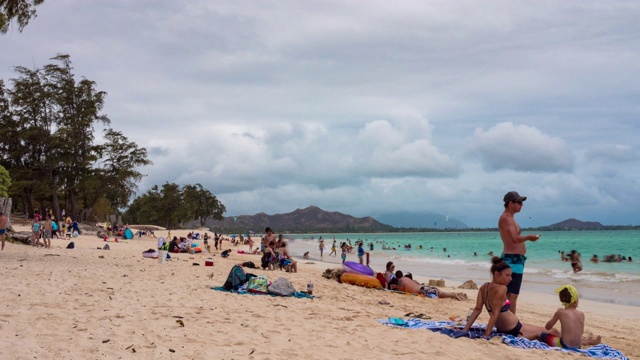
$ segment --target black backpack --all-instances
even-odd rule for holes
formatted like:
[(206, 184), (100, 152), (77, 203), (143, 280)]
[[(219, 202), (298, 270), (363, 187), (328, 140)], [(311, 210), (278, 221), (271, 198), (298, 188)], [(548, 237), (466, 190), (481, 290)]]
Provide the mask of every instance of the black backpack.
[(255, 269), (257, 268), (255, 264), (252, 261), (249, 261), (242, 263), (242, 266), (245, 267)]

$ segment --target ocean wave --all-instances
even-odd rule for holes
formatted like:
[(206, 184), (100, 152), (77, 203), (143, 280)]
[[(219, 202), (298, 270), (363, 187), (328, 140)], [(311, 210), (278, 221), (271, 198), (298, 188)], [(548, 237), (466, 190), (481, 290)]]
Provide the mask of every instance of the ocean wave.
[(485, 268), (487, 268), (487, 264), (478, 262), (470, 262), (462, 259), (450, 258), (435, 258), (417, 257), (403, 256), (399, 256), (396, 258), (400, 261), (405, 261), (409, 263), (426, 264), (452, 265), (456, 265), (475, 266)]
[[(541, 268), (530, 266), (525, 268), (525, 274), (532, 275), (540, 275), (547, 276), (559, 279), (570, 279), (574, 281), (607, 282), (614, 282), (618, 283), (629, 282), (640, 282), (640, 275), (618, 272), (596, 272), (584, 271), (574, 274), (572, 270), (568, 269)], [(465, 266), (488, 270), (488, 266), (486, 262), (469, 261), (461, 259), (447, 258), (433, 258), (405, 256), (398, 256), (395, 258), (399, 261), (417, 265), (422, 264), (461, 266)]]
[(618, 283), (627, 282), (640, 282), (640, 275), (624, 273), (596, 272), (583, 271), (578, 273), (573, 273), (573, 270), (551, 269), (529, 268), (525, 268), (525, 274), (531, 274), (546, 275), (558, 279), (569, 279), (575, 281), (606, 282), (614, 282)]

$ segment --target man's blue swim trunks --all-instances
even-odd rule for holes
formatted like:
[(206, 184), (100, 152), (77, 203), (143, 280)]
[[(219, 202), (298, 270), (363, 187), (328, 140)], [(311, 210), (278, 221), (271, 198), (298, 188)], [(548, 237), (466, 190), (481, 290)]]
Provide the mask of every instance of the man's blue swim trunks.
[(526, 257), (525, 255), (517, 254), (502, 254), (501, 257), (512, 269), (512, 280), (507, 287), (507, 293), (514, 294), (519, 294), (522, 281)]

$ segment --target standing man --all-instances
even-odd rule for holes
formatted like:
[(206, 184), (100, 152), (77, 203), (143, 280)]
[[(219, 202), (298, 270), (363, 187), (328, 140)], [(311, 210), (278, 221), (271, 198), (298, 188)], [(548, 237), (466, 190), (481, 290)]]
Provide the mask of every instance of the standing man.
[(260, 251), (264, 253), (265, 249), (269, 246), (270, 242), (276, 242), (276, 237), (274, 233), (270, 227), (267, 227), (265, 230), (266, 234), (262, 239), (261, 243), (261, 247)]
[(4, 250), (5, 242), (6, 229), (8, 221), (8, 219), (6, 215), (3, 214), (5, 213), (0, 212), (0, 232), (1, 246), (1, 250)]
[(523, 204), (527, 197), (521, 196), (515, 191), (509, 191), (503, 198), (505, 210), (500, 217), (498, 225), (500, 234), (503, 244), (503, 251), (501, 258), (512, 268), (512, 279), (507, 288), (507, 297), (511, 304), (510, 309), (515, 315), (516, 311), (516, 302), (519, 294), (522, 281), (526, 256), (526, 241), (535, 241), (539, 239), (541, 235), (530, 235), (522, 236), (521, 230), (514, 217), (516, 213), (521, 211)]
[(52, 228), (52, 223), (51, 216), (52, 215), (48, 214), (46, 216), (46, 220), (43, 226), (43, 237), (45, 245), (45, 248), (51, 248)]

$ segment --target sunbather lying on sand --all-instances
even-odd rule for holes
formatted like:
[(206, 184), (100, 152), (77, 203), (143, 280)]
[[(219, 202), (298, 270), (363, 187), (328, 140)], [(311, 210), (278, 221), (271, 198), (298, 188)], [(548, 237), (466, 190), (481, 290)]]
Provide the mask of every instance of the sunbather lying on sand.
[(421, 294), (429, 297), (436, 298), (452, 298), (458, 300), (463, 300), (467, 299), (467, 295), (462, 292), (454, 293), (456, 292), (448, 292), (440, 291), (439, 289), (425, 285), (422, 285), (416, 281), (412, 279), (405, 277), (400, 271), (396, 272), (396, 276), (398, 279), (398, 290), (403, 291), (408, 293)]

